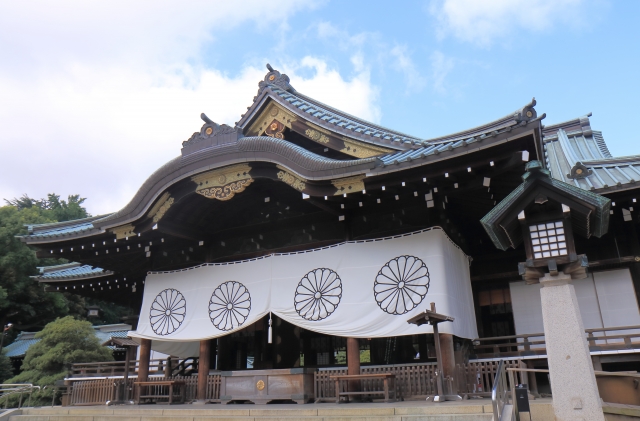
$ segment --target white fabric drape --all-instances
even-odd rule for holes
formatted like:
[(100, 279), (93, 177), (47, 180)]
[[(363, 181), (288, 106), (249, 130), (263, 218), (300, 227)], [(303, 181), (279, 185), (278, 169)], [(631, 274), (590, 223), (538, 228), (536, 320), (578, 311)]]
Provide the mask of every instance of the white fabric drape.
[(343, 243), (334, 246), (302, 252), (271, 255), (262, 258), (222, 264), (209, 264), (178, 271), (149, 273), (146, 279), (143, 301), (137, 330), (129, 333), (132, 337), (152, 339), (152, 349), (180, 357), (197, 356), (199, 340), (223, 336), (252, 324), (270, 312), (294, 325), (313, 331), (336, 336), (365, 338), (397, 336), (432, 332), (431, 327), (410, 325), (406, 320), (429, 307), (429, 302), (436, 302), (437, 312), (456, 317), (454, 322), (440, 324), (440, 331), (466, 338), (478, 337), (469, 274), (469, 258), (438, 228), (405, 235), (375, 240)]

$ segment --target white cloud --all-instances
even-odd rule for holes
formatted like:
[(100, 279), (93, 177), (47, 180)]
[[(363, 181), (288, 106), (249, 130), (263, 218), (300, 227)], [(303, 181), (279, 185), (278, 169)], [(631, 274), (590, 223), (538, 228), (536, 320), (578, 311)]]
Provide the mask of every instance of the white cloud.
[(395, 59), (392, 64), (393, 67), (404, 75), (407, 91), (412, 92), (420, 91), (425, 87), (427, 82), (426, 78), (422, 76), (416, 67), (410, 55), (406, 46), (396, 45), (391, 49), (390, 53)]
[[(430, 13), (438, 20), (438, 35), (445, 36), (450, 34), (462, 40), (485, 46), (489, 45), (495, 40), (512, 34), (516, 28), (523, 28), (529, 31), (540, 32), (558, 23), (576, 25), (580, 20), (582, 11), (581, 4), (584, 0), (531, 0), (525, 3), (517, 0), (432, 0), (430, 7)], [(524, 38), (520, 42), (527, 42)]]
[(434, 90), (440, 93), (446, 93), (445, 79), (449, 73), (454, 69), (454, 60), (439, 51), (434, 51), (431, 56), (432, 76)]
[[(326, 62), (317, 58), (307, 56), (302, 59), (300, 63), (286, 66), (285, 69), (291, 78), (291, 82), (295, 89), (306, 95), (333, 107), (372, 122), (379, 123), (382, 115), (378, 104), (379, 92), (377, 88), (371, 85), (369, 69), (364, 65), (357, 56), (352, 59), (356, 73), (352, 78), (345, 80), (335, 69), (329, 69)], [(296, 70), (303, 67), (312, 68), (316, 71), (311, 78), (307, 79), (296, 76)]]
[[(95, 3), (3, 2), (0, 6), (0, 47), (4, 56), (13, 58), (0, 62), (0, 170), (0, 199), (27, 194), (41, 198), (51, 191), (63, 195), (79, 193), (89, 198), (87, 208), (94, 214), (114, 211), (124, 206), (151, 173), (167, 161), (180, 153), (181, 142), (201, 127), (200, 113), (204, 112), (216, 122), (234, 124), (249, 105), (266, 70), (260, 65), (247, 64), (238, 74), (230, 75), (204, 65), (199, 55), (204, 46), (224, 36), (224, 30), (244, 23), (251, 29), (257, 26), (286, 25), (286, 18), (309, 4), (303, 0), (279, 0), (267, 3), (251, 0), (239, 8), (235, 2), (203, 1), (198, 3), (168, 2), (122, 2)], [(288, 71), (294, 86), (302, 92), (367, 119), (378, 121), (377, 92), (371, 85), (367, 68), (359, 68), (353, 77), (345, 79), (321, 60), (308, 57), (286, 65), (315, 68), (315, 74), (305, 80)], [(254, 63), (267, 62), (256, 56)]]

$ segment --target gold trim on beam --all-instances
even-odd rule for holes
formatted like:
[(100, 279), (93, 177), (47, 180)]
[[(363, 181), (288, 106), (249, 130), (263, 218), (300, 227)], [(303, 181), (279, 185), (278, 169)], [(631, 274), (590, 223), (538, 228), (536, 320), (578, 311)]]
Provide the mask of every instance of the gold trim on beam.
[(116, 235), (116, 239), (123, 239), (127, 237), (131, 237), (137, 235), (134, 231), (135, 227), (131, 224), (127, 224), (127, 225), (120, 226), (109, 229), (110, 232)]
[(347, 194), (360, 191), (365, 190), (364, 180), (366, 176), (364, 174), (359, 176), (350, 177), (342, 179), (331, 180), (331, 182), (337, 191), (333, 195), (338, 195)]
[(170, 197), (170, 193), (166, 192), (164, 192), (149, 211), (148, 213), (148, 217), (151, 217), (157, 213), (159, 209)]
[(321, 133), (320, 132), (313, 129), (306, 129), (305, 131), (305, 135), (312, 140), (319, 143), (326, 144), (330, 142), (330, 140), (325, 134)]
[(175, 199), (171, 197), (168, 197), (162, 204), (154, 214), (152, 214), (153, 218), (153, 222), (156, 223), (161, 219), (172, 205), (174, 203)]
[(389, 153), (395, 151), (390, 149), (389, 149), (368, 144), (361, 142), (355, 141), (349, 138), (343, 137), (342, 139), (344, 142), (345, 147), (339, 151), (343, 153), (359, 158), (367, 158), (380, 155)]
[(195, 192), (207, 198), (224, 201), (229, 200), (235, 196), (235, 194), (243, 192), (253, 181), (249, 173), (252, 168), (247, 164), (237, 164), (229, 167), (207, 172), (191, 177), (191, 180), (197, 184)]
[(302, 192), (306, 186), (306, 180), (297, 177), (286, 170), (287, 169), (277, 164), (277, 168), (281, 170), (277, 174), (278, 179), (293, 187), (295, 189)]
[(258, 136), (263, 135), (271, 123), (275, 120), (281, 123), (287, 128), (291, 129), (291, 123), (297, 120), (296, 116), (285, 109), (279, 106), (275, 103), (271, 102), (258, 116), (255, 122), (250, 126), (248, 132), (247, 130), (248, 135)]

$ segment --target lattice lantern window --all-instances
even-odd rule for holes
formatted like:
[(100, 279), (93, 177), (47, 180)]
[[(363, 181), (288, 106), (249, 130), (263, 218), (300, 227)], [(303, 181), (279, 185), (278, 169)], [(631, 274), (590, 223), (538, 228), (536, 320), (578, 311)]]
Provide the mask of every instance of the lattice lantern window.
[(522, 229), (529, 268), (547, 266), (549, 262), (553, 261), (557, 264), (565, 264), (576, 260), (576, 254), (573, 234), (572, 230), (571, 209), (562, 203), (561, 209), (552, 209), (541, 212), (532, 212), (526, 215), (523, 210), (518, 216)]
[(564, 256), (568, 255), (567, 240), (565, 232), (565, 227), (563, 221), (559, 221), (549, 222), (529, 225), (529, 232), (531, 239), (533, 258), (538, 259)]

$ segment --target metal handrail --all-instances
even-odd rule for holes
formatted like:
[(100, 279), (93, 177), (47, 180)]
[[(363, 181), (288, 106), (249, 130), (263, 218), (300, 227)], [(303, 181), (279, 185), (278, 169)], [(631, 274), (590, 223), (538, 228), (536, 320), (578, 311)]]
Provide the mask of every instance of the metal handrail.
[(509, 394), (504, 364), (504, 360), (500, 360), (496, 372), (496, 376), (495, 376), (491, 394), (494, 418), (495, 421), (500, 421), (504, 412), (505, 406), (509, 404)]
[(7, 408), (8, 402), (8, 397), (15, 394), (20, 394), (19, 404), (18, 408), (20, 408), (22, 404), (22, 395), (25, 393), (29, 393), (29, 400), (27, 405), (30, 406), (31, 396), (34, 389), (41, 390), (41, 386), (35, 386), (32, 384), (0, 384), (0, 399), (5, 398), (5, 409)]

